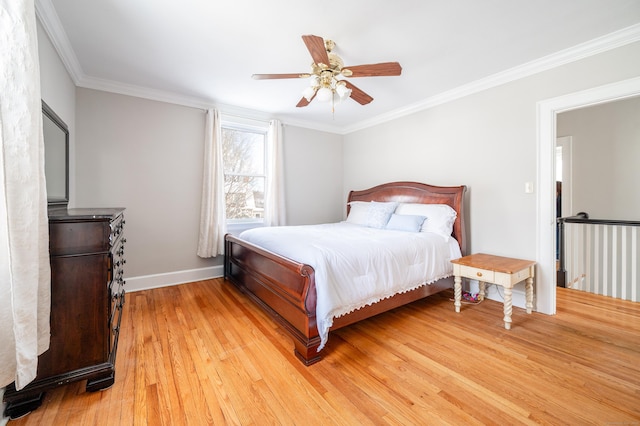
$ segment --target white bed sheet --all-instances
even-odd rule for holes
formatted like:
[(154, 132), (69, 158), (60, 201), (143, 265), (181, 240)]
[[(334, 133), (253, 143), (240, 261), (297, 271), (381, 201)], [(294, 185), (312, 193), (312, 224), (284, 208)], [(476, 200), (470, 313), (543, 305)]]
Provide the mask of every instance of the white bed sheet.
[(313, 267), (315, 271), (317, 298), (316, 315), (318, 331), (321, 341), (318, 352), (325, 346), (333, 319), (396, 294), (409, 291), (453, 274), (450, 260), (462, 257), (457, 240), (451, 238), (447, 241), (438, 234), (430, 233), (415, 233), (371, 228), (344, 222), (330, 224), (256, 228), (242, 232), (240, 238), (278, 254)]

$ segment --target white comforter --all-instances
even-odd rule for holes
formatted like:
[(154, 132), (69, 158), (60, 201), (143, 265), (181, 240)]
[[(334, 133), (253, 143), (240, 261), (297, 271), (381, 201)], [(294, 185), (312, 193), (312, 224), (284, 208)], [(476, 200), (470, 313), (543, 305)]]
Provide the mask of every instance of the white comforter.
[(453, 270), (449, 260), (461, 257), (461, 253), (457, 242), (452, 237), (447, 242), (442, 236), (431, 233), (415, 233), (371, 228), (344, 222), (330, 224), (257, 228), (242, 232), (240, 238), (296, 261), (310, 265), (314, 268), (317, 296), (316, 319), (321, 342), (318, 352), (325, 346), (333, 319), (396, 294), (408, 291), (451, 275)]

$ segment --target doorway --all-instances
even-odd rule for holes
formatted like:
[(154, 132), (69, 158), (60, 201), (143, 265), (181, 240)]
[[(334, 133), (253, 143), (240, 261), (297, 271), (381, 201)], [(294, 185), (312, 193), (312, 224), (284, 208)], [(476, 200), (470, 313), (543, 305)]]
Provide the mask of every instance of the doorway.
[(556, 202), (555, 198), (556, 188), (555, 177), (556, 117), (558, 113), (598, 104), (640, 95), (640, 77), (635, 78), (539, 102), (537, 106), (538, 116), (538, 156), (537, 185), (539, 189), (537, 208), (537, 260), (538, 264), (537, 275), (537, 282), (543, 284), (537, 286), (537, 311), (551, 315), (556, 313), (556, 300), (555, 247), (556, 243), (555, 226)]

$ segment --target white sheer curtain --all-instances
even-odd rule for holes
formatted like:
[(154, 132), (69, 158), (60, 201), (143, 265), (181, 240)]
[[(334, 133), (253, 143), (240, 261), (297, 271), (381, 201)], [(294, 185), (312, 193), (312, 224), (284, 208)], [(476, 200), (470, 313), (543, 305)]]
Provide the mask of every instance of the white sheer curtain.
[(33, 0), (0, 0), (0, 299), (4, 305), (0, 309), (0, 386), (5, 386), (14, 381), (17, 389), (21, 389), (36, 377), (37, 357), (48, 348), (50, 333), (49, 325), (50, 303), (50, 270), (48, 248), (48, 229), (41, 108), (36, 23)]
[(269, 176), (267, 180), (268, 184), (265, 196), (265, 226), (281, 226), (286, 224), (283, 166), (283, 134), (282, 125), (279, 120), (271, 120), (269, 124), (268, 137), (268, 170)]
[(219, 113), (216, 109), (208, 109), (206, 114), (204, 159), (200, 227), (197, 255), (204, 258), (213, 257), (224, 253), (224, 236), (226, 232), (225, 217), (224, 172), (223, 165), (221, 123)]

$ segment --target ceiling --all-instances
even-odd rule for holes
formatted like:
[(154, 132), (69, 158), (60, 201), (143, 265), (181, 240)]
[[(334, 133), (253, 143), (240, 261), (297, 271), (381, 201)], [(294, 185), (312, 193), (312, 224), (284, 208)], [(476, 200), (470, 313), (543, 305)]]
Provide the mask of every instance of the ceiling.
[[(412, 111), (467, 90), (475, 90), (595, 53), (604, 39), (614, 43), (638, 41), (640, 31), (640, 0), (352, 0), (348, 1), (326, 0), (313, 4), (298, 0), (180, 0), (35, 0), (38, 16), (78, 86), (111, 91), (198, 107), (217, 106), (224, 112), (243, 112), (247, 116), (279, 118), (286, 123), (344, 133)], [(308, 79), (252, 80), (253, 73), (304, 73), (310, 71), (311, 57), (301, 38), (306, 33), (336, 41), (335, 52), (349, 65), (396, 61), (403, 67), (401, 76), (351, 78), (351, 82), (374, 98), (370, 104), (363, 106), (350, 99), (336, 105), (333, 114), (330, 104), (314, 101), (307, 107), (295, 108)]]

